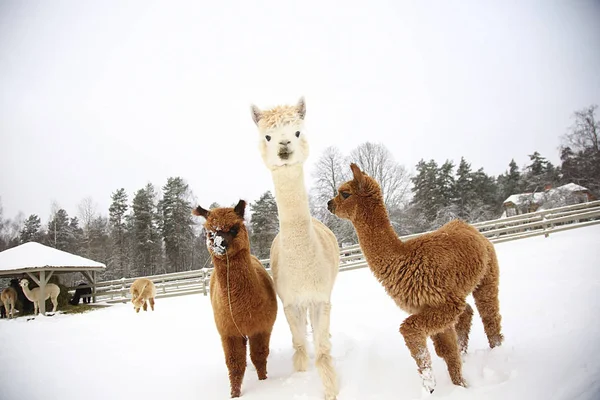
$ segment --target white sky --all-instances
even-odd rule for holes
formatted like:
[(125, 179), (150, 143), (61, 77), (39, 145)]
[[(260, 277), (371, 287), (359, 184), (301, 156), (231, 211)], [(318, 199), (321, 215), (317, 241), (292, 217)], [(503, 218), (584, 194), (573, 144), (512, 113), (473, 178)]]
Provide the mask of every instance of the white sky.
[(204, 207), (215, 201), (227, 205), (243, 198), (252, 202), (272, 186), (270, 174), (263, 164), (256, 146), (258, 136), (248, 108), (253, 101), (262, 109), (279, 103), (293, 103), (303, 94), (307, 102), (307, 133), (311, 147), (307, 175), (324, 148), (335, 144), (345, 153), (366, 140), (383, 142), (400, 162), (412, 170), (419, 159), (458, 160), (464, 155), (475, 169), (481, 167), (491, 174), (503, 173), (512, 157), (522, 166), (535, 149), (557, 164), (559, 138), (570, 124), (572, 111), (600, 101), (600, 3), (596, 1), (477, 1), (373, 1), (369, 2), (310, 0), (285, 4), (281, 1), (58, 1), (0, 2), (0, 195), (6, 216), (36, 213), (46, 221), (53, 200), (74, 216), (78, 202), (91, 195), (106, 215), (112, 192), (123, 186), (131, 196), (149, 181), (161, 188), (169, 176), (183, 176)]

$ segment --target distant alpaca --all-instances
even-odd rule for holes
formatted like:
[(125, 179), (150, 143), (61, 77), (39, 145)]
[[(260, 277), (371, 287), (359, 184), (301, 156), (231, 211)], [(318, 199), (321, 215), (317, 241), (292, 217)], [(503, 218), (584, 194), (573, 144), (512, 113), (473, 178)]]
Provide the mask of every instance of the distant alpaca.
[(245, 201), (240, 200), (234, 208), (216, 208), (208, 211), (199, 206), (193, 210), (193, 215), (205, 217), (204, 228), (207, 233), (207, 245), (215, 268), (210, 279), (210, 294), (215, 323), (221, 339), (229, 375), (232, 398), (241, 396), (241, 387), (246, 367), (246, 345), (249, 338), (250, 345), (250, 357), (257, 371), (258, 379), (263, 380), (267, 378), (267, 362), (271, 334), (277, 313), (277, 299), (271, 278), (259, 260), (251, 254), (248, 233), (244, 224)]
[(46, 301), (49, 297), (53, 305), (53, 313), (55, 313), (57, 309), (58, 303), (57, 299), (60, 293), (60, 289), (57, 285), (52, 283), (47, 283), (45, 286), (44, 297), (42, 300), (40, 297), (40, 288), (38, 287), (30, 290), (28, 286), (30, 282), (26, 279), (20, 280), (20, 284), (26, 297), (33, 302), (34, 306), (34, 314), (37, 315), (40, 307), (40, 301)]
[(10, 287), (16, 290), (17, 296), (17, 303), (16, 307), (19, 311), (19, 315), (25, 315), (31, 313), (33, 313), (34, 307), (33, 303), (26, 297), (22, 288), (19, 283), (19, 279), (14, 278), (10, 280)]
[[(69, 303), (72, 305), (78, 305), (80, 300), (82, 296), (87, 295), (91, 295), (93, 290), (89, 287), (80, 288), (82, 287), (80, 286), (90, 286), (86, 283), (83, 282), (78, 285), (79, 287), (76, 289), (74, 294), (72, 298)], [(91, 301), (91, 297), (87, 296), (89, 297), (84, 297), (82, 302), (85, 303), (89, 304)]]
[(456, 385), (466, 386), (462, 373), (462, 365), (459, 350), (466, 354), (473, 311), (465, 299), (471, 292), (481, 316), (490, 347), (499, 346), (503, 340), (498, 294), (499, 268), (493, 244), (472, 226), (459, 220), (451, 221), (435, 231), (404, 242), (399, 239), (391, 226), (383, 200), (379, 184), (372, 178), (363, 173), (356, 164), (350, 164), (354, 180), (343, 183), (339, 188), (337, 196), (328, 202), (328, 209), (338, 217), (348, 219), (353, 223), (363, 252), (371, 270), (400, 308), (411, 314), (400, 326), (400, 331), (417, 365), (425, 388), (433, 393), (435, 381), (431, 368), (431, 358), (426, 346), (426, 338), (431, 336), (437, 354), (445, 360), (452, 382)]
[(302, 97), (296, 106), (279, 106), (263, 111), (255, 106), (251, 106), (252, 116), (260, 135), (259, 149), (265, 165), (271, 172), (274, 186), (280, 226), (280, 231), (272, 243), (270, 259), (275, 288), (283, 304), (286, 318), (290, 327), (294, 350), (293, 362), (295, 371), (306, 371), (308, 363), (306, 344), (307, 310), (309, 311), (313, 334), (316, 357), (315, 363), (324, 387), (326, 400), (334, 400), (338, 393), (337, 377), (331, 356), (330, 326), (331, 293), (339, 268), (339, 247), (335, 235), (322, 223), (310, 214), (308, 196), (305, 185), (303, 166), (309, 154), (309, 146), (304, 133), (305, 101)]
[(146, 301), (148, 301), (153, 312), (154, 311), (155, 299), (156, 294), (156, 290), (155, 286), (152, 281), (146, 278), (139, 278), (133, 282), (130, 288), (130, 292), (132, 296), (132, 302), (135, 310), (138, 314), (142, 306), (144, 311), (147, 311), (147, 305)]
[(5, 318), (7, 313), (9, 318), (14, 318), (14, 310), (16, 305), (17, 299), (17, 293), (14, 288), (10, 287), (6, 287), (0, 294), (0, 298), (4, 306), (4, 316)]

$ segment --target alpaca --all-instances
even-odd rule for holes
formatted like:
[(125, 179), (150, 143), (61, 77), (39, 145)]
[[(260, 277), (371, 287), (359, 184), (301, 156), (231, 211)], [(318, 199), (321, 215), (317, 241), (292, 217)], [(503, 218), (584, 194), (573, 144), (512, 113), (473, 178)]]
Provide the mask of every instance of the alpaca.
[[(82, 295), (90, 295), (92, 294), (92, 290), (88, 285), (87, 283), (83, 282), (78, 285), (78, 286), (72, 298), (69, 302), (72, 305), (78, 305)], [(92, 297), (88, 296), (82, 299), (82, 303), (87, 303), (88, 305), (91, 301), (91, 298)], [(85, 287), (81, 288), (83, 287), (81, 286), (87, 286)]]
[(204, 227), (207, 234), (207, 245), (215, 271), (211, 274), (209, 288), (215, 324), (220, 335), (230, 381), (231, 397), (240, 397), (241, 387), (246, 367), (246, 345), (249, 338), (251, 360), (256, 368), (259, 381), (267, 378), (267, 361), (271, 334), (277, 313), (277, 299), (271, 278), (256, 256), (251, 255), (248, 233), (244, 224), (246, 201), (240, 200), (234, 208), (216, 208), (208, 211), (199, 206), (193, 210), (193, 214), (205, 218)]
[(17, 300), (17, 293), (14, 288), (9, 286), (2, 291), (0, 295), (0, 298), (4, 306), (4, 310), (5, 318), (7, 313), (9, 318), (14, 318), (14, 312)]
[(156, 293), (156, 289), (154, 283), (150, 280), (146, 278), (139, 278), (134, 281), (130, 288), (130, 292), (132, 297), (132, 303), (136, 312), (139, 313), (141, 307), (145, 311), (147, 311), (147, 305), (146, 300), (150, 304), (151, 310), (154, 311), (155, 299)]
[(19, 315), (24, 315), (28, 314), (33, 313), (34, 309), (33, 303), (26, 297), (22, 288), (19, 283), (19, 279), (14, 278), (10, 280), (10, 287), (16, 290), (17, 296), (17, 300), (16, 307), (19, 312)]
[(363, 173), (357, 165), (352, 163), (353, 180), (341, 184), (337, 195), (327, 203), (329, 211), (337, 216), (351, 221), (357, 233), (360, 246), (372, 272), (400, 308), (411, 315), (400, 325), (400, 331), (417, 365), (425, 389), (434, 392), (435, 380), (431, 367), (431, 359), (426, 344), (427, 336), (432, 338), (437, 355), (445, 360), (452, 382), (456, 385), (467, 386), (463, 378), (460, 351), (464, 354), (467, 350), (473, 310), (466, 302), (466, 297), (472, 293), (491, 349), (503, 343), (498, 295), (499, 269), (493, 244), (471, 225), (459, 220), (451, 221), (435, 231), (404, 242), (398, 238), (391, 225), (382, 197), (382, 191), (376, 180)]
[(57, 299), (60, 293), (60, 288), (55, 284), (51, 283), (47, 283), (45, 286), (44, 298), (42, 300), (40, 297), (40, 289), (39, 287), (29, 290), (29, 282), (27, 279), (23, 279), (20, 281), (20, 285), (23, 289), (24, 294), (29, 300), (33, 302), (34, 306), (34, 314), (37, 315), (40, 307), (40, 301), (46, 301), (49, 297), (53, 305), (53, 313), (57, 312), (58, 301)]
[(306, 341), (307, 309), (312, 324), (316, 357), (315, 364), (323, 384), (326, 400), (336, 399), (338, 392), (337, 376), (331, 355), (330, 326), (331, 293), (337, 276), (340, 258), (338, 241), (332, 231), (310, 214), (307, 191), (305, 186), (303, 166), (309, 154), (309, 145), (304, 133), (304, 120), (306, 109), (304, 98), (300, 98), (296, 106), (283, 105), (264, 111), (252, 104), (251, 109), (253, 119), (258, 128), (260, 138), (259, 147), (264, 164), (271, 172), (279, 218), (280, 230), (272, 243), (270, 257), (275, 289), (283, 304), (285, 315), (291, 331), (294, 350), (293, 363), (295, 371), (306, 371), (308, 364)]

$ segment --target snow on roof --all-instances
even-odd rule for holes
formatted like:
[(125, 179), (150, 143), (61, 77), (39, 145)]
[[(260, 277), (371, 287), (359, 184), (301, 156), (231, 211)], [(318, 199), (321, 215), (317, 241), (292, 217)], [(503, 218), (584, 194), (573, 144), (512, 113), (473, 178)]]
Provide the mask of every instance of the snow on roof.
[(25, 269), (36, 269), (48, 267), (57, 268), (72, 268), (101, 269), (107, 268), (104, 264), (76, 255), (49, 247), (36, 242), (29, 242), (19, 246), (0, 252), (0, 272)]
[(526, 193), (514, 194), (508, 197), (503, 203), (508, 203), (510, 202), (516, 205), (519, 205), (525, 202), (529, 202), (538, 203), (542, 202), (546, 196), (551, 195), (555, 193), (571, 193), (581, 191), (587, 191), (588, 189), (582, 186), (573, 183), (569, 183), (562, 186), (545, 191), (532, 193)]

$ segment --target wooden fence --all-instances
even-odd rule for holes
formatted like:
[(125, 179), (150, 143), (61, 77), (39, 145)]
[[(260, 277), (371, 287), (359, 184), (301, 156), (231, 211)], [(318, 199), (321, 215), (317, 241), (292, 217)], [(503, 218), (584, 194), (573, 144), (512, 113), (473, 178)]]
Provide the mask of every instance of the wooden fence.
[[(506, 218), (503, 218), (472, 224), (494, 243), (498, 243), (543, 235), (547, 236), (551, 233), (588, 226), (600, 223), (600, 201), (595, 201), (545, 210)], [(155, 282), (157, 293), (157, 298), (179, 296), (200, 293), (207, 295), (210, 276), (212, 268), (198, 270), (149, 276), (145, 277)], [(116, 280), (98, 282), (95, 286), (96, 301), (108, 303), (125, 302), (130, 301), (129, 287), (136, 278), (123, 278)], [(368, 267), (360, 248), (358, 244), (342, 248), (340, 252), (340, 272)], [(420, 233), (399, 237), (403, 240), (408, 240), (419, 236), (425, 233)], [(269, 259), (261, 260), (268, 270)]]

